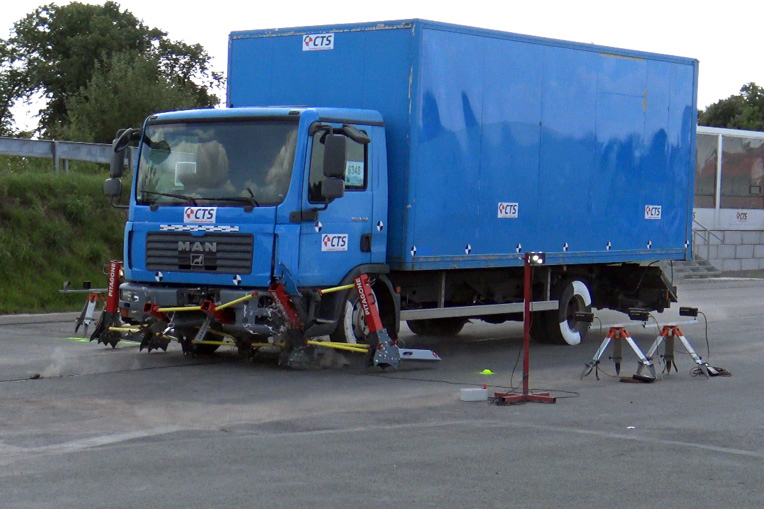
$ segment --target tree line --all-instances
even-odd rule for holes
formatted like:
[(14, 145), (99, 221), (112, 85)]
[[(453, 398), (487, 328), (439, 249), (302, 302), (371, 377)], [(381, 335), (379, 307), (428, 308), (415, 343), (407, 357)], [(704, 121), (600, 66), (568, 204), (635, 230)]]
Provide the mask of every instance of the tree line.
[[(13, 125), (12, 106), (19, 101), (43, 100), (44, 106), (38, 113), (39, 123), (35, 133), (46, 138), (108, 143), (120, 127), (141, 125), (146, 116), (154, 112), (215, 106), (219, 101), (215, 93), (223, 87), (224, 77), (210, 69), (210, 56), (201, 45), (170, 40), (165, 31), (147, 26), (115, 1), (106, 1), (102, 6), (74, 2), (61, 7), (53, 3), (39, 7), (14, 24), (8, 39), (0, 41), (0, 136), (27, 136), (34, 133), (21, 133)], [(709, 126), (764, 131), (764, 89), (751, 82), (742, 87), (740, 93), (719, 101), (698, 113), (698, 124)]]
[(752, 82), (743, 86), (738, 94), (716, 102), (703, 111), (699, 111), (698, 118), (698, 123), (705, 126), (758, 131), (764, 131), (764, 89)]
[(215, 106), (219, 101), (215, 94), (223, 85), (223, 76), (210, 69), (210, 56), (202, 46), (169, 39), (166, 32), (148, 26), (114, 1), (107, 1), (102, 5), (92, 5), (76, 2), (61, 6), (52, 3), (39, 7), (14, 24), (8, 39), (0, 41), (0, 136), (24, 135), (13, 126), (12, 107), (18, 101), (41, 101), (44, 105), (38, 115), (39, 123), (35, 133), (47, 138), (110, 143), (119, 127), (140, 126), (147, 116), (154, 112)]

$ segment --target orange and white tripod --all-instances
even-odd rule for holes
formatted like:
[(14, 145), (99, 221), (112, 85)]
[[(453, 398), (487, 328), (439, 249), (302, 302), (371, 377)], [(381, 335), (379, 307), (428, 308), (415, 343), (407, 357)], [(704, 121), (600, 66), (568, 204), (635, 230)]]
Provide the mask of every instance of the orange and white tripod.
[[(650, 381), (654, 380), (656, 376), (654, 366), (651, 360), (651, 356), (644, 354), (625, 328), (621, 326), (615, 326), (610, 328), (606, 336), (591, 361), (587, 362), (581, 378), (590, 374), (592, 370), (595, 370), (595, 376), (599, 381), (598, 368), (601, 358), (608, 346), (612, 340), (613, 345), (610, 358), (614, 361), (615, 365), (616, 375), (620, 374), (620, 367), (622, 360), (622, 340), (626, 342), (632, 349), (639, 359), (639, 367), (637, 373), (634, 377), (646, 381)], [(651, 378), (641, 374), (642, 370), (646, 367), (648, 368), (652, 376)]]
[[(661, 330), (658, 336), (647, 353), (647, 357), (651, 359), (656, 354), (661, 343), (665, 343), (665, 348), (662, 356), (665, 362), (665, 373), (670, 373), (672, 364), (676, 372), (678, 370), (675, 361), (674, 353), (675, 339), (677, 337), (697, 365), (700, 372), (708, 378), (710, 373), (714, 377), (717, 375), (710, 370), (717, 371), (717, 368), (712, 367), (699, 356), (677, 325), (666, 325)], [(639, 367), (637, 374), (640, 374), (644, 366)]]

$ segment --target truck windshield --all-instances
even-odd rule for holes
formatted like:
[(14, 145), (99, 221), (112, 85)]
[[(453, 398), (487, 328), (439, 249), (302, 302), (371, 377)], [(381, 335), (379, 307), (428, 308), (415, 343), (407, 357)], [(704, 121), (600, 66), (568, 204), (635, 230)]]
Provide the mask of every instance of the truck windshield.
[(277, 205), (284, 200), (291, 180), (297, 135), (297, 122), (293, 120), (270, 120), (242, 121), (243, 120), (212, 122), (160, 123), (147, 125), (141, 143), (141, 155), (137, 178), (137, 202), (141, 204), (207, 204), (235, 206), (248, 205), (256, 206)]

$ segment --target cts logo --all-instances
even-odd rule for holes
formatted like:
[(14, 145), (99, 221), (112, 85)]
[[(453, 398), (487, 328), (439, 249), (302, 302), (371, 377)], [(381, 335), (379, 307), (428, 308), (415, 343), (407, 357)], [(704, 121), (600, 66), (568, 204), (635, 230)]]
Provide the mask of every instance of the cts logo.
[(660, 220), (661, 218), (662, 210), (661, 206), (657, 205), (645, 205), (645, 219), (654, 220)]
[(324, 234), (322, 237), (321, 247), (322, 251), (327, 252), (348, 251), (348, 234)]
[(302, 51), (334, 50), (334, 34), (329, 33), (327, 34), (315, 34), (305, 35), (303, 38)]
[(746, 212), (737, 212), (736, 214), (736, 218), (738, 222), (747, 222), (748, 220), (748, 213)]
[(207, 223), (211, 224), (216, 222), (216, 215), (217, 207), (184, 207), (184, 223)]
[(508, 203), (500, 202), (498, 205), (498, 218), (518, 218), (518, 203)]

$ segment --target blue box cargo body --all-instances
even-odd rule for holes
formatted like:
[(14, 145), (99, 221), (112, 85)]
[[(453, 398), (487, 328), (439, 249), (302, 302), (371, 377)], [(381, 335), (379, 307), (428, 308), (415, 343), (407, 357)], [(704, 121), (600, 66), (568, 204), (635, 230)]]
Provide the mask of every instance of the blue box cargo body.
[(545, 39), (417, 20), (382, 23), (239, 32), (230, 34), (228, 106), (302, 105), (378, 110), (384, 119), (389, 183), (387, 260), (393, 270), (502, 267), (522, 264), (522, 251), (544, 251), (550, 264), (571, 264), (690, 259), (698, 64), (696, 60)]

